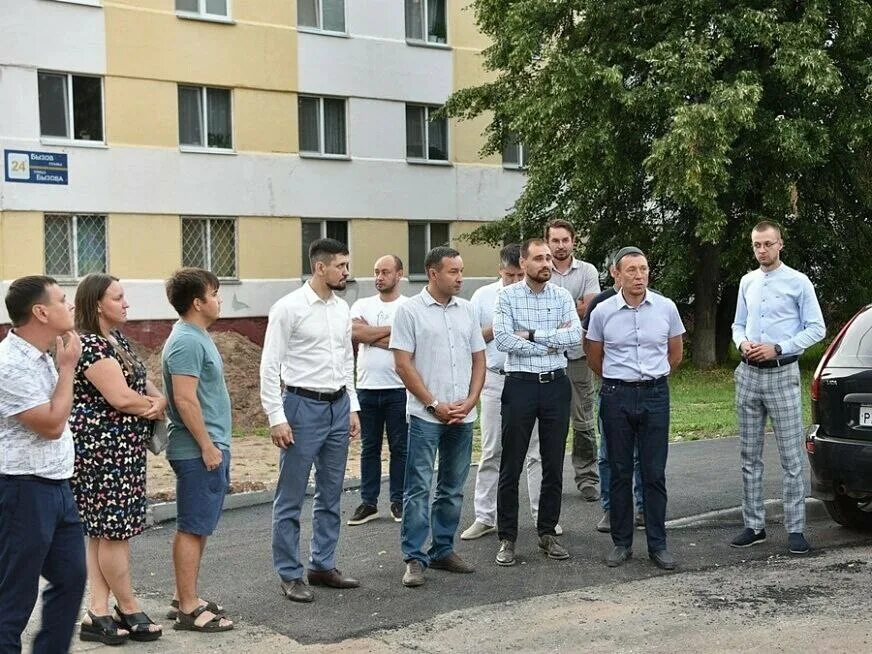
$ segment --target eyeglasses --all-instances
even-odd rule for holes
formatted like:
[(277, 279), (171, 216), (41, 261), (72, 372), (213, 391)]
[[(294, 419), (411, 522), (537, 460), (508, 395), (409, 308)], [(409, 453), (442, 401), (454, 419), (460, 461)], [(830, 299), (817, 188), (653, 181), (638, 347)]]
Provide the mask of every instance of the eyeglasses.
[(775, 246), (779, 243), (778, 241), (772, 242), (766, 242), (761, 243), (757, 242), (752, 243), (753, 250), (765, 249), (769, 249)]

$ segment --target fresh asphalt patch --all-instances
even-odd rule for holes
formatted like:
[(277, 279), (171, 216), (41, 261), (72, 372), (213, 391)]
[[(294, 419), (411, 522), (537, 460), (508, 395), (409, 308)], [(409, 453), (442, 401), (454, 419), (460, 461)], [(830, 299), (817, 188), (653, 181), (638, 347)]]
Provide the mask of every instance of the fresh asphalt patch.
[[(428, 569), (424, 587), (409, 589), (401, 585), (404, 566), (400, 549), (400, 525), (389, 518), (386, 484), (382, 487), (380, 519), (353, 528), (344, 524), (359, 502), (358, 492), (347, 492), (342, 499), (343, 523), (336, 564), (344, 573), (358, 578), (363, 586), (349, 591), (317, 587), (313, 604), (294, 604), (281, 596), (271, 560), (271, 505), (264, 505), (227, 511), (208, 546), (201, 571), (200, 595), (223, 604), (236, 622), (272, 630), (305, 644), (334, 642), (379, 631), (414, 625), (443, 613), (607, 584), (617, 584), (663, 574), (648, 558), (644, 531), (635, 531), (634, 558), (618, 569), (607, 568), (603, 559), (611, 544), (609, 536), (594, 530), (602, 511), (599, 503), (584, 502), (574, 488), (571, 467), (567, 459), (561, 524), (565, 532), (561, 542), (572, 552), (569, 561), (550, 561), (539, 552), (528, 505), (522, 505), (516, 566), (504, 568), (493, 563), (498, 543), (494, 534), (472, 542), (456, 540), (456, 551), (477, 568), (475, 574), (454, 574)], [(736, 438), (672, 445), (668, 465), (669, 520), (735, 507), (741, 503), (741, 476)], [(748, 549), (730, 549), (728, 542), (742, 526), (739, 512), (724, 512), (722, 522), (712, 521), (669, 530), (669, 546), (680, 562), (676, 572), (727, 568), (751, 561), (787, 558), (786, 535), (780, 523), (780, 507), (769, 505), (768, 541)], [(169, 521), (132, 540), (134, 585), (143, 598), (172, 597), (171, 542), (175, 525)], [(806, 532), (812, 546), (821, 549), (869, 543), (868, 535), (841, 528), (815, 511)], [(766, 497), (780, 497), (780, 469), (773, 439), (766, 440)], [(466, 491), (460, 530), (473, 521), (472, 492), (476, 468), (471, 469)], [(302, 522), (302, 559), (306, 560), (311, 529), (311, 501), (307, 501)], [(522, 487), (522, 504), (527, 492)]]

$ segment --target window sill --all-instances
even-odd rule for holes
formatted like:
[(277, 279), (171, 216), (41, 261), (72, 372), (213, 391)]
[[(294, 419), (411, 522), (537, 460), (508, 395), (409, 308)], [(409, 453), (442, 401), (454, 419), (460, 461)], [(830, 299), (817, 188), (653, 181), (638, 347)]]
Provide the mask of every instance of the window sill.
[(58, 2), (69, 4), (73, 4), (82, 6), (86, 6), (98, 8), (103, 8), (102, 0), (52, 0)]
[(194, 13), (181, 11), (177, 11), (176, 16), (181, 19), (188, 20), (216, 23), (231, 25), (235, 25), (235, 21), (231, 17), (217, 15)]
[(340, 32), (328, 30), (324, 30), (309, 26), (299, 26), (298, 24), (297, 29), (298, 33), (303, 33), (338, 38), (351, 38), (347, 32)]
[(408, 164), (415, 165), (434, 166), (445, 167), (449, 167), (453, 166), (452, 162), (447, 160), (435, 160), (427, 159), (411, 158), (407, 158), (406, 161)]
[(417, 47), (441, 50), (451, 50), (452, 48), (451, 44), (425, 41), (423, 40), (406, 38), (406, 44), (410, 46)]
[(43, 145), (59, 147), (76, 147), (96, 149), (108, 149), (109, 146), (104, 142), (66, 139), (51, 137), (41, 137), (40, 142)]
[(236, 151), (232, 149), (216, 148), (192, 146), (187, 146), (181, 145), (179, 149), (182, 152), (186, 153), (203, 154), (228, 155), (237, 155)]
[(504, 170), (509, 171), (525, 173), (528, 171), (527, 166), (523, 166), (511, 164), (503, 164), (502, 166)]
[(351, 155), (345, 155), (321, 153), (314, 152), (300, 151), (299, 155), (301, 158), (342, 161), (351, 161)]
[(219, 281), (222, 286), (237, 286), (242, 284), (241, 278), (236, 277), (228, 278), (222, 277), (218, 277)]

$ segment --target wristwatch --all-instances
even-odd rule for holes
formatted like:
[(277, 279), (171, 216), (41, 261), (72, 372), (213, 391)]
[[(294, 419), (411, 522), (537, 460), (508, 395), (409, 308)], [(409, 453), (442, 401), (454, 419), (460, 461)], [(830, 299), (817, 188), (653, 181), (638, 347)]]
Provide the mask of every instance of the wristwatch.
[(535, 342), (534, 339), (535, 331), (534, 329), (530, 329), (528, 335), (528, 340), (531, 342)]
[(439, 404), (437, 400), (433, 400), (430, 404), (426, 405), (425, 408), (426, 411), (431, 414), (435, 414), (436, 413), (436, 409), (438, 405)]
[(775, 344), (774, 347), (775, 352), (777, 356), (781, 356), (782, 354), (782, 348), (779, 344)]

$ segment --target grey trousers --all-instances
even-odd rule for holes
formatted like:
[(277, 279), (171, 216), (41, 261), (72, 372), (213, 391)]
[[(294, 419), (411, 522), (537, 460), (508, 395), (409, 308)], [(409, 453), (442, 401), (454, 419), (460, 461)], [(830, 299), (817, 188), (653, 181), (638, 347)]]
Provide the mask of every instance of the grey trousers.
[(575, 483), (578, 489), (589, 486), (596, 486), (599, 481), (597, 460), (598, 458), (594, 410), (595, 392), (593, 374), (585, 358), (569, 360), (567, 371), (572, 388), (571, 423), (573, 430), (572, 460)]

